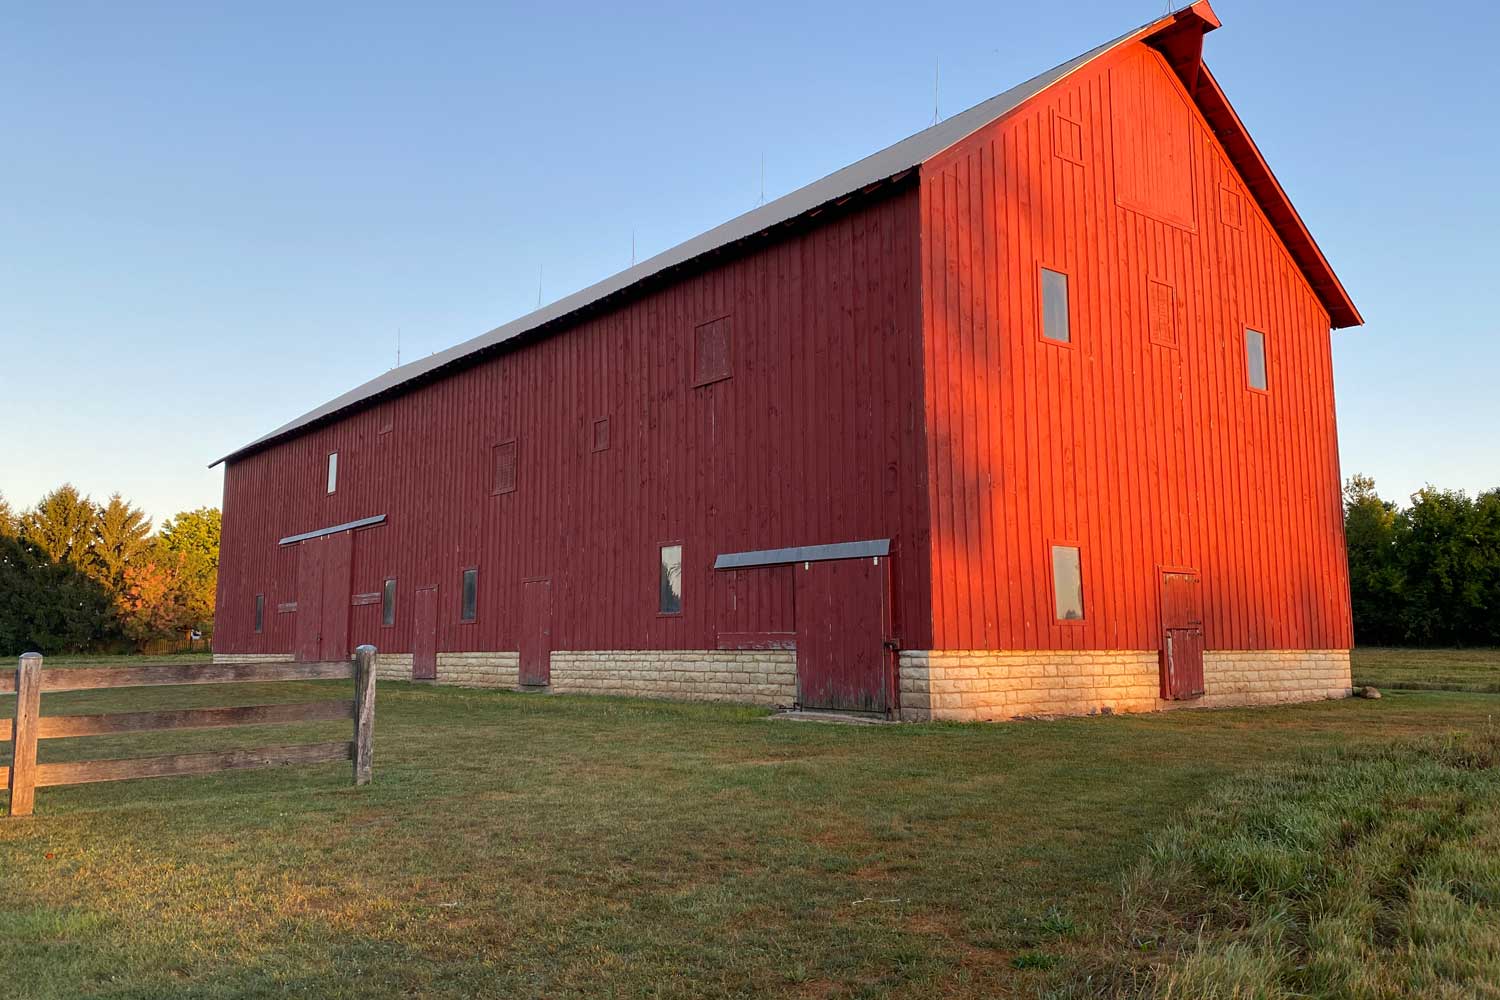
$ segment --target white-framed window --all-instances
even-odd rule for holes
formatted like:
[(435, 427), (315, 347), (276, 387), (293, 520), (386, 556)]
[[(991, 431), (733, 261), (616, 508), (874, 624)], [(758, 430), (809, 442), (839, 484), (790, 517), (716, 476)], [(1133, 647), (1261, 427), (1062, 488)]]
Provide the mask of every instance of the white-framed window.
[(1071, 343), (1069, 289), (1068, 274), (1044, 266), (1040, 268), (1042, 315), (1042, 335), (1044, 339), (1062, 344)]
[(1052, 569), (1055, 603), (1055, 618), (1061, 622), (1084, 621), (1083, 583), (1081, 572), (1081, 550), (1077, 545), (1056, 544), (1052, 546)]
[(664, 545), (660, 546), (659, 605), (659, 614), (666, 615), (682, 614), (682, 545), (678, 543)]
[(337, 488), (338, 468), (338, 452), (332, 452), (327, 455), (327, 470), (326, 493), (330, 495), (334, 494)]
[(1268, 384), (1265, 339), (1265, 335), (1261, 332), (1247, 327), (1245, 331), (1245, 345), (1247, 368), (1247, 383), (1250, 388), (1261, 391), (1268, 391)]

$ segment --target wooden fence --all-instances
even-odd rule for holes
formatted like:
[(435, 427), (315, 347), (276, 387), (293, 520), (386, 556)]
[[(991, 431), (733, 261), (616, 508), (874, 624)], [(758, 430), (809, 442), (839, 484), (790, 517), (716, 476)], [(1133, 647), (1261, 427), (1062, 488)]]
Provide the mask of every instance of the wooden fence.
[[(43, 657), (35, 652), (23, 655), (13, 677), (0, 677), (0, 693), (16, 692), (14, 721), (0, 719), (0, 741), (12, 742), (11, 767), (0, 767), (0, 778), (10, 787), (9, 816), (31, 815), (35, 788), (138, 778), (202, 774), (226, 770), (353, 760), (353, 782), (359, 786), (371, 780), (377, 650), (372, 645), (359, 646), (351, 663), (252, 663), (43, 669)], [(336, 720), (353, 719), (354, 740), (124, 759), (37, 764), (38, 740), (176, 729), (199, 729)], [(41, 693), (52, 692), (150, 686), (312, 680), (345, 680), (354, 679), (354, 697), (301, 703), (66, 716), (40, 716)]]

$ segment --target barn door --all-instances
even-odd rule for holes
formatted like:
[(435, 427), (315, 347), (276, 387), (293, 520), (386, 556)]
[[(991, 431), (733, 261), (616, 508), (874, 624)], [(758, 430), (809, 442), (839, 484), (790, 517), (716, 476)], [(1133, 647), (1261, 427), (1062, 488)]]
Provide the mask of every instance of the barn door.
[(796, 631), (798, 703), (804, 708), (885, 713), (892, 707), (890, 654), (887, 644), (888, 601), (887, 560), (874, 557), (795, 564), (794, 608)]
[(523, 584), (521, 631), (519, 646), (519, 683), (523, 686), (546, 686), (550, 683), (551, 621), (551, 603), (550, 580), (530, 580)]
[(1168, 571), (1163, 573), (1162, 602), (1161, 693), (1163, 699), (1180, 700), (1199, 698), (1204, 694), (1202, 606), (1200, 577), (1194, 571)]
[(298, 543), (296, 635), (295, 650), (296, 659), (301, 662), (319, 662), (321, 657), (324, 539), (316, 538)]
[(414, 592), (414, 628), (412, 642), (412, 680), (436, 680), (436, 635), (438, 600), (438, 587), (431, 586), (418, 589)]
[(350, 623), (353, 540), (353, 532), (345, 531), (327, 537), (323, 542), (320, 659), (326, 662), (342, 661), (349, 658), (349, 627)]

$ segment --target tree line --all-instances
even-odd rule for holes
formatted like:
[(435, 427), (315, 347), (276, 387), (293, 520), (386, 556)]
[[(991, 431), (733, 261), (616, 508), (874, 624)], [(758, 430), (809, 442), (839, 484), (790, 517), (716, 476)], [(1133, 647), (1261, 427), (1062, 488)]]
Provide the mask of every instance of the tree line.
[(1500, 645), (1500, 488), (1470, 498), (1465, 492), (1427, 487), (1412, 495), (1404, 509), (1378, 496), (1373, 478), (1355, 474), (1344, 487), (1345, 522), (1355, 639), (1357, 644), (1436, 646)]
[(144, 647), (152, 641), (212, 630), (220, 534), (220, 513), (215, 507), (184, 511), (164, 520), (154, 533), (148, 516), (116, 494), (99, 504), (66, 483), (46, 495), (31, 508), (18, 512), (0, 495), (0, 655), (11, 656), (30, 649), (53, 653)]

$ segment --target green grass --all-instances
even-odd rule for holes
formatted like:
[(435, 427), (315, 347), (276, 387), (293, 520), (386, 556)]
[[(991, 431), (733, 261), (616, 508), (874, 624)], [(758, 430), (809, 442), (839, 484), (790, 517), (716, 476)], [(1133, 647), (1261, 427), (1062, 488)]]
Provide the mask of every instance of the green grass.
[[(1481, 733), (1500, 702), (1486, 695), (1396, 691), (1380, 701), (1351, 700), (1270, 709), (1186, 712), (998, 725), (828, 726), (769, 722), (754, 708), (474, 691), (389, 683), (378, 694), (375, 784), (355, 790), (343, 765), (38, 790), (35, 817), (0, 822), (0, 997), (751, 997), (989, 997), (1072, 990), (1092, 971), (1117, 968), (1120, 883), (1163, 835), (1204, 803), (1304, 754), (1379, 753), (1390, 739), (1461, 730)], [(43, 714), (325, 698), (349, 685), (317, 684), (168, 688), (44, 695)], [(347, 723), (43, 742), (43, 761), (340, 738)]]
[(1222, 787), (1207, 804), (1153, 837), (1147, 857), (1127, 884), (1120, 946), (1115, 961), (1074, 979), (1080, 995), (1163, 998), (1430, 997), (1500, 996), (1500, 738), (1500, 733), (1479, 734), (1320, 753)]
[(1353, 650), (1351, 666), (1355, 685), (1414, 690), (1451, 690), (1500, 693), (1500, 649), (1491, 648), (1426, 650), (1399, 648), (1362, 647)]

